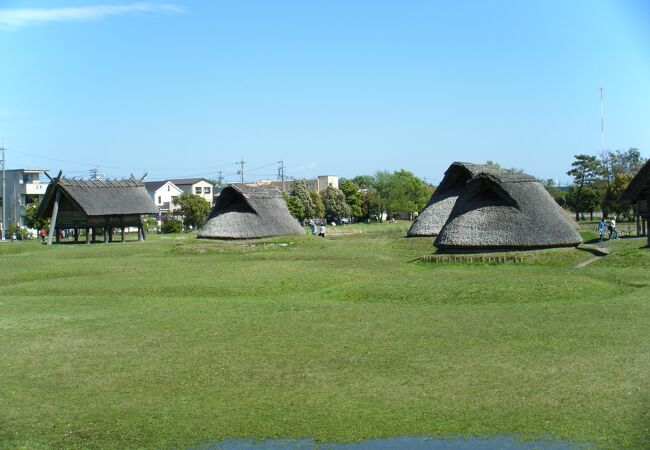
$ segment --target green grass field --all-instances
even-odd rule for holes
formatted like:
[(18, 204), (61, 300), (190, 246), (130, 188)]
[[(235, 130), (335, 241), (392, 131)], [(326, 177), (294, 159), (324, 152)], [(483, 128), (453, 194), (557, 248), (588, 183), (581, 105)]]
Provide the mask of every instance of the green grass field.
[(143, 243), (44, 246), (35, 241), (0, 245), (0, 448), (63, 448), (186, 447), (225, 438), (310, 438), (337, 442), (404, 435), (440, 437), (514, 435), (527, 439), (562, 439), (609, 448), (650, 448), (650, 250), (640, 238), (606, 243), (612, 254), (578, 270), (572, 266), (593, 256), (576, 248), (528, 252), (524, 264), (437, 263), (417, 261), (418, 257), (434, 251), (431, 239), (403, 239), (408, 223), (347, 226), (333, 230), (326, 240), (309, 236), (242, 243), (195, 240), (191, 235), (154, 237)]

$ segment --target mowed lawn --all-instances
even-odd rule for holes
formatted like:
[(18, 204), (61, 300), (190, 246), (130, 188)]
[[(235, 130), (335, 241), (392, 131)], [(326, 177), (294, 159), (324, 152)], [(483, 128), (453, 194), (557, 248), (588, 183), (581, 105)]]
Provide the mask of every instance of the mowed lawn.
[(592, 256), (575, 248), (528, 252), (524, 264), (424, 263), (416, 258), (434, 251), (431, 238), (403, 239), (408, 223), (351, 226), (333, 229), (326, 240), (309, 236), (243, 243), (196, 240), (191, 235), (154, 237), (143, 243), (44, 246), (34, 241), (0, 245), (0, 447), (61, 448), (189, 447), (226, 438), (307, 438), (339, 442), (401, 435), (442, 437), (512, 435), (527, 439), (561, 439), (608, 448), (650, 448), (650, 252), (638, 238), (607, 243), (613, 254), (577, 270), (572, 266)]

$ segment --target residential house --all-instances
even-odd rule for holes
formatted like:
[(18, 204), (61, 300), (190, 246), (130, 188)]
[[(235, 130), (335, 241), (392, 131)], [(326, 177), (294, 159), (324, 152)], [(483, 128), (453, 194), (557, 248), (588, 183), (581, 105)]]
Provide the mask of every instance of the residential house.
[(7, 228), (13, 224), (23, 227), (27, 226), (25, 215), (28, 206), (36, 201), (42, 201), (48, 185), (50, 181), (46, 174), (46, 170), (38, 169), (12, 169), (5, 171), (5, 191), (6, 199), (0, 199), (5, 205), (4, 209), (6, 217), (4, 228)]
[(201, 196), (213, 206), (213, 183), (204, 178), (189, 178), (187, 179), (175, 179), (165, 180), (172, 182), (176, 186), (182, 190), (182, 192)]
[(167, 214), (172, 212), (179, 208), (179, 206), (173, 204), (174, 199), (183, 193), (183, 192), (180, 188), (170, 181), (154, 181), (144, 183), (146, 189), (151, 198), (158, 209), (160, 214)]

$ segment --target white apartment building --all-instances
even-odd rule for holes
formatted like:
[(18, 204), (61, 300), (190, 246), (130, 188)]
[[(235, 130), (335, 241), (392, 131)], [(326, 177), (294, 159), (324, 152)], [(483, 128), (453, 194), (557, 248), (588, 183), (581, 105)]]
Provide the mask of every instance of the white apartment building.
[(5, 193), (6, 199), (2, 198), (0, 193), (0, 200), (5, 205), (4, 209), (6, 216), (5, 224), (3, 224), (3, 230), (14, 224), (23, 227), (27, 226), (25, 216), (27, 207), (36, 201), (40, 202), (43, 198), (50, 180), (45, 174), (47, 170), (37, 169), (11, 169), (5, 171)]

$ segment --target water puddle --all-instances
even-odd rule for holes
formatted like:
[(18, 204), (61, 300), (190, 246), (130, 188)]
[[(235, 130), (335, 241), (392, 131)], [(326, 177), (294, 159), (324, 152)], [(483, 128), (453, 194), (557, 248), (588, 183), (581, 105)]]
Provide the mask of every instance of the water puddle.
[(449, 439), (418, 437), (400, 437), (360, 441), (344, 443), (325, 443), (317, 442), (312, 439), (270, 439), (261, 441), (240, 439), (229, 439), (217, 442), (207, 443), (200, 447), (201, 450), (354, 450), (387, 450), (398, 449), (421, 450), (572, 450), (586, 447), (565, 441), (557, 440), (536, 440), (526, 441), (507, 436), (495, 436), (483, 438), (457, 438)]

